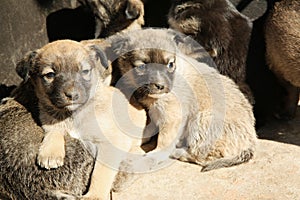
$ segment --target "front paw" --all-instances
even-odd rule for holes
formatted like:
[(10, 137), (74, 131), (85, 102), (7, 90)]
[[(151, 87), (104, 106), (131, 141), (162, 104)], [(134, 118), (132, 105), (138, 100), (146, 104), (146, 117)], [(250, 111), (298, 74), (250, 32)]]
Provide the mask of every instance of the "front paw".
[(110, 193), (109, 197), (105, 198), (106, 197), (100, 197), (100, 196), (95, 194), (87, 193), (87, 194), (80, 197), (79, 199), (82, 200), (107, 200), (111, 199), (110, 196), (111, 195)]
[(64, 163), (65, 152), (64, 145), (50, 144), (45, 144), (40, 147), (39, 152), (37, 157), (37, 161), (38, 165), (42, 167), (42, 168), (49, 169), (57, 168), (63, 165)]

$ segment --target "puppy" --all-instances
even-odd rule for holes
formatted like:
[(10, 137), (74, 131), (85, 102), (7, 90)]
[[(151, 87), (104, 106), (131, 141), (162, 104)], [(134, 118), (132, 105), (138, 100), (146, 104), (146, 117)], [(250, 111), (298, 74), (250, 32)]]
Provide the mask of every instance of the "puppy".
[(100, 0), (79, 0), (80, 3), (87, 6), (91, 8), (95, 16), (96, 23), (96, 27), (95, 38), (103, 38), (112, 35), (117, 32), (121, 31), (128, 30), (140, 29), (143, 24), (144, 26), (144, 3), (140, 0), (104, 0), (106, 1)]
[[(247, 161), (252, 158), (255, 149), (256, 137), (252, 107), (231, 79), (219, 74), (216, 70), (204, 63), (200, 63), (195, 60), (180, 53), (175, 42), (174, 32), (170, 30), (164, 30), (147, 29), (118, 35), (110, 38), (114, 50), (118, 57), (113, 63), (113, 75), (114, 85), (119, 88), (136, 107), (142, 107), (148, 111), (150, 122), (145, 129), (144, 136), (150, 137), (158, 133), (157, 148), (147, 156), (157, 158), (159, 163), (169, 156), (184, 161), (193, 162), (203, 166), (203, 171), (236, 165)], [(158, 154), (159, 158), (154, 156)]]
[(233, 5), (227, 0), (184, 0), (182, 1), (174, 1), (170, 9), (168, 16), (168, 21), (171, 28), (190, 36), (202, 45), (210, 54), (212, 58), (213, 58), (220, 73), (233, 79), (238, 85), (240, 89), (252, 104), (254, 101), (251, 91), (247, 84), (245, 83), (246, 77), (246, 60), (252, 24), (249, 19), (237, 11)]
[[(31, 82), (38, 100), (39, 114), (39, 119), (45, 134), (44, 138), (40, 147), (37, 159), (38, 164), (42, 167), (48, 169), (56, 168), (63, 165), (65, 155), (64, 142), (64, 136), (68, 134), (83, 141), (86, 146), (96, 158), (96, 161), (90, 182), (89, 190), (82, 198), (103, 199), (107, 199), (117, 172), (121, 161), (126, 158), (127, 153), (130, 149), (134, 142), (139, 142), (143, 132), (142, 130), (146, 120), (144, 111), (139, 111), (128, 105), (128, 102), (121, 92), (115, 88), (107, 86), (110, 73), (105, 55), (100, 49), (94, 46), (86, 46), (78, 42), (67, 40), (62, 40), (48, 44), (40, 49), (29, 53), (17, 67), (19, 75)], [(134, 123), (128, 124), (130, 118)], [(138, 139), (133, 139), (132, 134)], [(127, 119), (125, 113), (129, 114)], [(119, 117), (122, 113), (125, 116)]]
[(294, 117), (296, 112), (299, 97), (300, 77), (300, 52), (299, 50), (300, 36), (299, 32), (300, 28), (300, 16), (299, 12), (300, 6), (300, 2), (296, 0), (283, 0), (285, 1), (276, 2), (273, 8), (267, 18), (265, 26), (266, 52), (266, 56), (269, 67), (275, 74), (278, 78), (286, 91), (286, 95), (283, 100), (282, 105), (276, 116), (282, 119), (290, 119)]

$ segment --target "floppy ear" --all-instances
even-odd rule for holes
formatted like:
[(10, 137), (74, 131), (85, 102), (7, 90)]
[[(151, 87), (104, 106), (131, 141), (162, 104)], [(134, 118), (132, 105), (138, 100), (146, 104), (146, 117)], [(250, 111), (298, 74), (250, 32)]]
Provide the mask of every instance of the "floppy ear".
[(196, 41), (190, 36), (185, 35), (181, 33), (175, 32), (172, 30), (168, 30), (173, 36), (173, 40), (175, 41), (176, 45), (180, 52), (191, 57), (199, 62), (203, 62), (207, 64), (212, 67), (214, 67), (216, 68), (215, 64), (212, 58), (213, 56), (217, 56), (217, 52), (213, 49), (212, 51), (208, 52), (206, 51), (204, 47), (203, 47)]
[(29, 77), (30, 73), (31, 69), (32, 70), (37, 53), (36, 51), (30, 51), (32, 52), (28, 52), (23, 59), (22, 59), (17, 63), (16, 70), (17, 74), (25, 81), (27, 81)]
[(96, 53), (95, 54), (96, 59), (99, 59), (101, 63), (102, 66), (106, 69), (110, 68), (109, 67), (109, 65), (108, 60), (104, 51), (99, 47), (95, 45), (90, 45), (89, 48)]
[(125, 35), (127, 34), (122, 33), (121, 34), (117, 34), (109, 38), (110, 40), (112, 50), (114, 54), (113, 55), (113, 60), (117, 59), (117, 58), (125, 53), (126, 53), (131, 50), (133, 50), (128, 45), (129, 41), (130, 43), (130, 38)]

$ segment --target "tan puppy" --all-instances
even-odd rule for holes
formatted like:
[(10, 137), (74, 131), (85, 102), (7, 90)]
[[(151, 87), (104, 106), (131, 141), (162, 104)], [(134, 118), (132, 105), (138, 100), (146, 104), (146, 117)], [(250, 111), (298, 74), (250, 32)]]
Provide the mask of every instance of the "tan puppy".
[(203, 166), (202, 172), (222, 167), (228, 167), (245, 162), (252, 158), (256, 141), (256, 134), (254, 126), (254, 118), (250, 104), (232, 80), (220, 74), (214, 69), (205, 64), (183, 55), (177, 50), (173, 31), (163, 30), (147, 29), (117, 36), (111, 38), (115, 53), (119, 56), (113, 64), (113, 76), (114, 84), (124, 92), (134, 105), (144, 107), (148, 112), (151, 122), (145, 129), (145, 136), (149, 137), (158, 133), (157, 147), (154, 152), (150, 153), (148, 158), (153, 156), (159, 163), (171, 155), (173, 157), (183, 161), (193, 162)]
[[(41, 145), (37, 159), (39, 165), (47, 169), (56, 168), (62, 165), (65, 156), (64, 141), (64, 135), (69, 134), (73, 137), (80, 138), (96, 157), (96, 161), (93, 172), (88, 192), (82, 198), (101, 199), (108, 199), (112, 184), (119, 168), (120, 162), (126, 158), (127, 154), (134, 142), (140, 142), (146, 120), (144, 111), (139, 111), (129, 105), (124, 95), (115, 88), (107, 86), (110, 79), (110, 71), (104, 54), (101, 50), (94, 46), (86, 46), (80, 43), (68, 40), (63, 40), (48, 44), (42, 48), (28, 54), (18, 67), (17, 70), (21, 76), (32, 82), (37, 97), (39, 102), (40, 122), (45, 132), (45, 136)], [(132, 124), (130, 120), (135, 122)]]
[(297, 0), (284, 0), (279, 2), (276, 2), (267, 19), (265, 27), (266, 49), (266, 57), (270, 68), (279, 79), (286, 92), (286, 96), (283, 100), (283, 104), (276, 116), (283, 119), (289, 119), (294, 118), (297, 107), (299, 97), (300, 79), (300, 50), (299, 46), (300, 42), (300, 2)]

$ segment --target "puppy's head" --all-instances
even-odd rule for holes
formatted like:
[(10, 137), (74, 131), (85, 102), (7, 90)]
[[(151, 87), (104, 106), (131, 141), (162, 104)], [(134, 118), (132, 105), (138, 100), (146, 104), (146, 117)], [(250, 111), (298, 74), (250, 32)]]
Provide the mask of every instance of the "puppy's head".
[(91, 0), (77, 0), (82, 4), (87, 6), (91, 9), (95, 16), (96, 23), (96, 27), (95, 38), (104, 38), (124, 30), (131, 30), (140, 29), (144, 23), (144, 5), (142, 0), (111, 0), (107, 1)]
[(118, 65), (122, 66), (123, 76), (120, 81), (116, 86), (122, 90), (124, 86), (126, 89), (130, 88), (130, 93), (134, 95), (135, 99), (144, 103), (148, 100), (154, 100), (162, 97), (171, 91), (173, 86), (173, 81), (175, 74), (176, 65), (175, 64), (175, 55), (171, 53), (164, 50), (156, 49), (142, 49), (144, 50), (132, 51), (127, 53), (123, 56), (118, 59)]
[(34, 87), (36, 95), (39, 99), (41, 106), (50, 111), (67, 111), (72, 112), (86, 103), (91, 96), (96, 86), (102, 82), (105, 77), (101, 76), (108, 66), (105, 55), (100, 49), (94, 46), (87, 47), (80, 43), (68, 40), (61, 40), (46, 45), (40, 49), (28, 53), (17, 65), (16, 72), (26, 81), (30, 81)]

